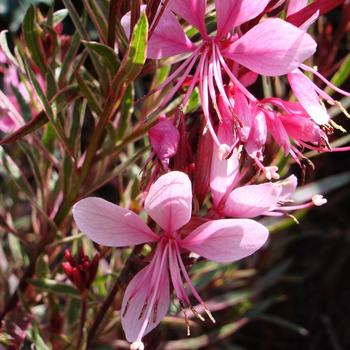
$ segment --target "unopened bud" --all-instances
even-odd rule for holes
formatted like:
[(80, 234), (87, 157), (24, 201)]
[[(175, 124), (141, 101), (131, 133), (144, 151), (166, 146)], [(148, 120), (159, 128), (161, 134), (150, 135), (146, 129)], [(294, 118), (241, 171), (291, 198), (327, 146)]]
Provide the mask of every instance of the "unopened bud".
[(164, 117), (161, 117), (158, 123), (149, 130), (149, 136), (151, 145), (159, 160), (164, 161), (168, 160), (176, 154), (178, 147), (180, 136), (178, 131), (170, 120)]

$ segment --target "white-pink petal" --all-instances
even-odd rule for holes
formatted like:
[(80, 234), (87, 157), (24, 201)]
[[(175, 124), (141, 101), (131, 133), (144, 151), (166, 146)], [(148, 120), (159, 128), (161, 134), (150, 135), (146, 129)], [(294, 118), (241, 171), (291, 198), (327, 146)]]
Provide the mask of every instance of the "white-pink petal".
[(313, 38), (302, 30), (278, 18), (272, 18), (264, 21), (255, 26), (222, 52), (223, 55), (237, 62), (253, 71), (262, 75), (271, 76), (278, 76), (286, 74), (292, 71), (313, 54), (316, 50), (317, 45)]
[(222, 211), (223, 214), (228, 217), (247, 218), (252, 218), (261, 215), (265, 212), (276, 206), (281, 192), (281, 187), (271, 183), (263, 183), (265, 184), (243, 186), (237, 188), (231, 192), (227, 199), (224, 207)]
[(295, 95), (302, 106), (306, 110), (309, 115), (316, 123), (320, 125), (325, 124), (329, 121), (330, 117), (327, 112), (324, 106), (322, 106), (320, 102), (320, 98), (315, 89), (314, 83), (307, 77), (298, 69), (288, 74), (288, 80)]
[[(158, 287), (151, 283), (151, 279), (155, 280), (154, 271), (157, 267), (153, 264), (148, 265), (135, 275), (129, 284), (125, 292), (123, 299), (121, 311), (121, 316), (122, 326), (128, 341), (132, 342), (136, 341), (141, 330), (144, 324), (147, 314), (151, 314), (147, 325), (142, 335), (145, 335), (154, 329), (159, 324), (161, 320), (167, 313), (170, 302), (170, 293), (169, 280), (167, 268), (167, 262), (161, 271), (155, 271), (161, 274), (159, 285)], [(150, 305), (153, 293), (152, 288), (157, 288), (156, 292), (157, 294), (153, 305)], [(148, 310), (151, 306), (152, 310)]]
[(268, 231), (266, 227), (255, 221), (248, 219), (225, 219), (221, 220), (216, 220), (208, 222), (200, 226), (180, 243), (183, 248), (196, 253), (206, 258), (217, 262), (224, 263), (233, 262), (249, 256), (262, 247), (268, 237)]
[(190, 179), (184, 172), (174, 171), (161, 176), (150, 188), (150, 190), (145, 200), (145, 210), (159, 226), (167, 232), (173, 232), (185, 225), (191, 219), (192, 203), (192, 188)]
[(215, 144), (212, 157), (210, 179), (210, 184), (211, 192), (213, 200), (215, 206), (218, 206), (220, 201), (222, 198), (230, 188), (239, 174), (239, 162), (237, 149), (233, 150), (232, 156), (228, 159), (220, 160), (217, 155), (218, 148)]
[(287, 13), (287, 17), (299, 11), (308, 5), (308, 0), (289, 0), (288, 4)]
[(158, 236), (133, 212), (100, 198), (92, 197), (88, 197), (77, 202), (73, 208), (73, 217), (79, 229), (84, 233), (93, 241), (102, 245), (114, 247), (121, 247), (140, 244), (158, 240)]
[(270, 0), (215, 0), (216, 11), (217, 15), (217, 38), (223, 37), (235, 27), (256, 17), (265, 9)]

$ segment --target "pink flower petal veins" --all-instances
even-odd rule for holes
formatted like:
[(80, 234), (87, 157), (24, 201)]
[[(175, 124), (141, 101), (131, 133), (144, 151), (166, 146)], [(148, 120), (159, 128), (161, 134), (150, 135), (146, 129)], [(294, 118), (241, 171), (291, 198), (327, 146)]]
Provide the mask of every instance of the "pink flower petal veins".
[(226, 49), (222, 51), (223, 55), (237, 62), (253, 71), (262, 75), (271, 76), (277, 76), (286, 74), (295, 69), (315, 52), (317, 45), (311, 36), (300, 29), (280, 19), (272, 18), (259, 23)]
[(181, 243), (182, 248), (192, 251), (206, 258), (217, 262), (224, 263), (233, 262), (249, 256), (262, 247), (268, 237), (268, 232), (267, 228), (255, 221), (247, 219), (225, 219), (207, 222), (199, 227), (183, 240)]
[(237, 188), (231, 192), (227, 199), (224, 207), (222, 213), (228, 217), (247, 218), (252, 218), (261, 215), (265, 212), (276, 206), (281, 192), (281, 188), (273, 183), (263, 183), (265, 184), (243, 186)]
[(216, 11), (217, 15), (217, 39), (221, 38), (231, 31), (233, 28), (258, 16), (266, 7), (270, 0), (215, 0)]
[[(122, 321), (122, 326), (125, 333), (126, 337), (129, 342), (141, 341), (142, 337), (151, 331), (159, 324), (161, 320), (167, 313), (170, 302), (170, 291), (168, 269), (167, 257), (162, 261), (162, 254), (156, 253), (151, 263), (135, 275), (129, 284), (124, 295), (121, 309)], [(159, 249), (159, 253), (163, 250)]]
[(190, 178), (185, 173), (177, 171), (172, 171), (162, 176), (152, 185), (148, 194), (145, 200), (145, 210), (159, 226), (167, 232), (173, 232), (185, 225), (191, 219), (192, 203), (192, 190)]
[(114, 247), (121, 247), (140, 244), (150, 242), (157, 241), (159, 237), (140, 219), (138, 215), (129, 210), (109, 202), (100, 198), (90, 197), (81, 200), (74, 205), (73, 210), (73, 217), (79, 229), (87, 235), (90, 239), (99, 244)]

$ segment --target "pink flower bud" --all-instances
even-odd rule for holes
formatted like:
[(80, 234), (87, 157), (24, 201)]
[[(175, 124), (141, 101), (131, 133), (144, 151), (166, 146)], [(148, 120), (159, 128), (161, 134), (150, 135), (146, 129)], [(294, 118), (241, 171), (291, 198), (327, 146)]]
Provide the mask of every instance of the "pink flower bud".
[(153, 127), (149, 131), (149, 136), (151, 145), (159, 160), (163, 163), (168, 164), (170, 159), (176, 154), (178, 147), (179, 140), (180, 136), (178, 130), (174, 126), (171, 121), (164, 117), (160, 117), (159, 122)]

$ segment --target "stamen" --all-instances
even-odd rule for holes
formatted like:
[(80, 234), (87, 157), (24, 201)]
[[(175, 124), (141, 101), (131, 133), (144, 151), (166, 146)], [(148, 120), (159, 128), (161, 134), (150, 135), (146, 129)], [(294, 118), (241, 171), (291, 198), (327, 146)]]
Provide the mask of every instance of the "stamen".
[[(191, 280), (187, 272), (182, 260), (177, 242), (175, 241), (174, 243), (176, 252), (177, 260), (179, 264), (183, 275), (193, 295), (197, 300), (204, 308), (208, 316), (213, 323), (215, 323), (215, 319), (214, 318), (210, 312), (209, 309), (200, 296), (193, 285)], [(194, 314), (196, 316), (201, 320), (204, 320), (203, 316), (202, 316), (192, 307), (191, 306), (191, 310)]]
[(350, 118), (350, 115), (340, 101), (336, 101), (335, 100), (336, 104), (343, 113), (347, 118)]
[(190, 306), (190, 308), (195, 317), (196, 317), (203, 322), (205, 322), (205, 320), (203, 316), (199, 314), (197, 310), (192, 306)]
[(301, 64), (300, 67), (304, 70), (310, 72), (311, 72), (317, 76), (319, 78), (327, 85), (333, 89), (335, 91), (341, 94), (346, 96), (350, 96), (350, 93), (347, 92), (339, 88), (329, 81), (324, 77), (315, 69), (308, 66), (304, 64)]
[(294, 215), (290, 214), (286, 214), (286, 216), (287, 216), (292, 219), (293, 219), (294, 222), (299, 225), (300, 223), (296, 217)]
[(185, 322), (187, 331), (187, 336), (190, 336), (191, 332), (190, 334), (190, 328), (188, 316), (186, 310), (185, 305), (183, 300), (179, 300), (180, 305), (183, 313), (184, 315)]
[(344, 133), (347, 133), (347, 130), (340, 125), (338, 124), (334, 121), (330, 119), (329, 122), (334, 128)]
[(216, 322), (216, 321), (212, 315), (208, 307), (204, 304), (204, 307), (205, 311), (207, 314), (209, 318), (212, 322), (214, 325)]

